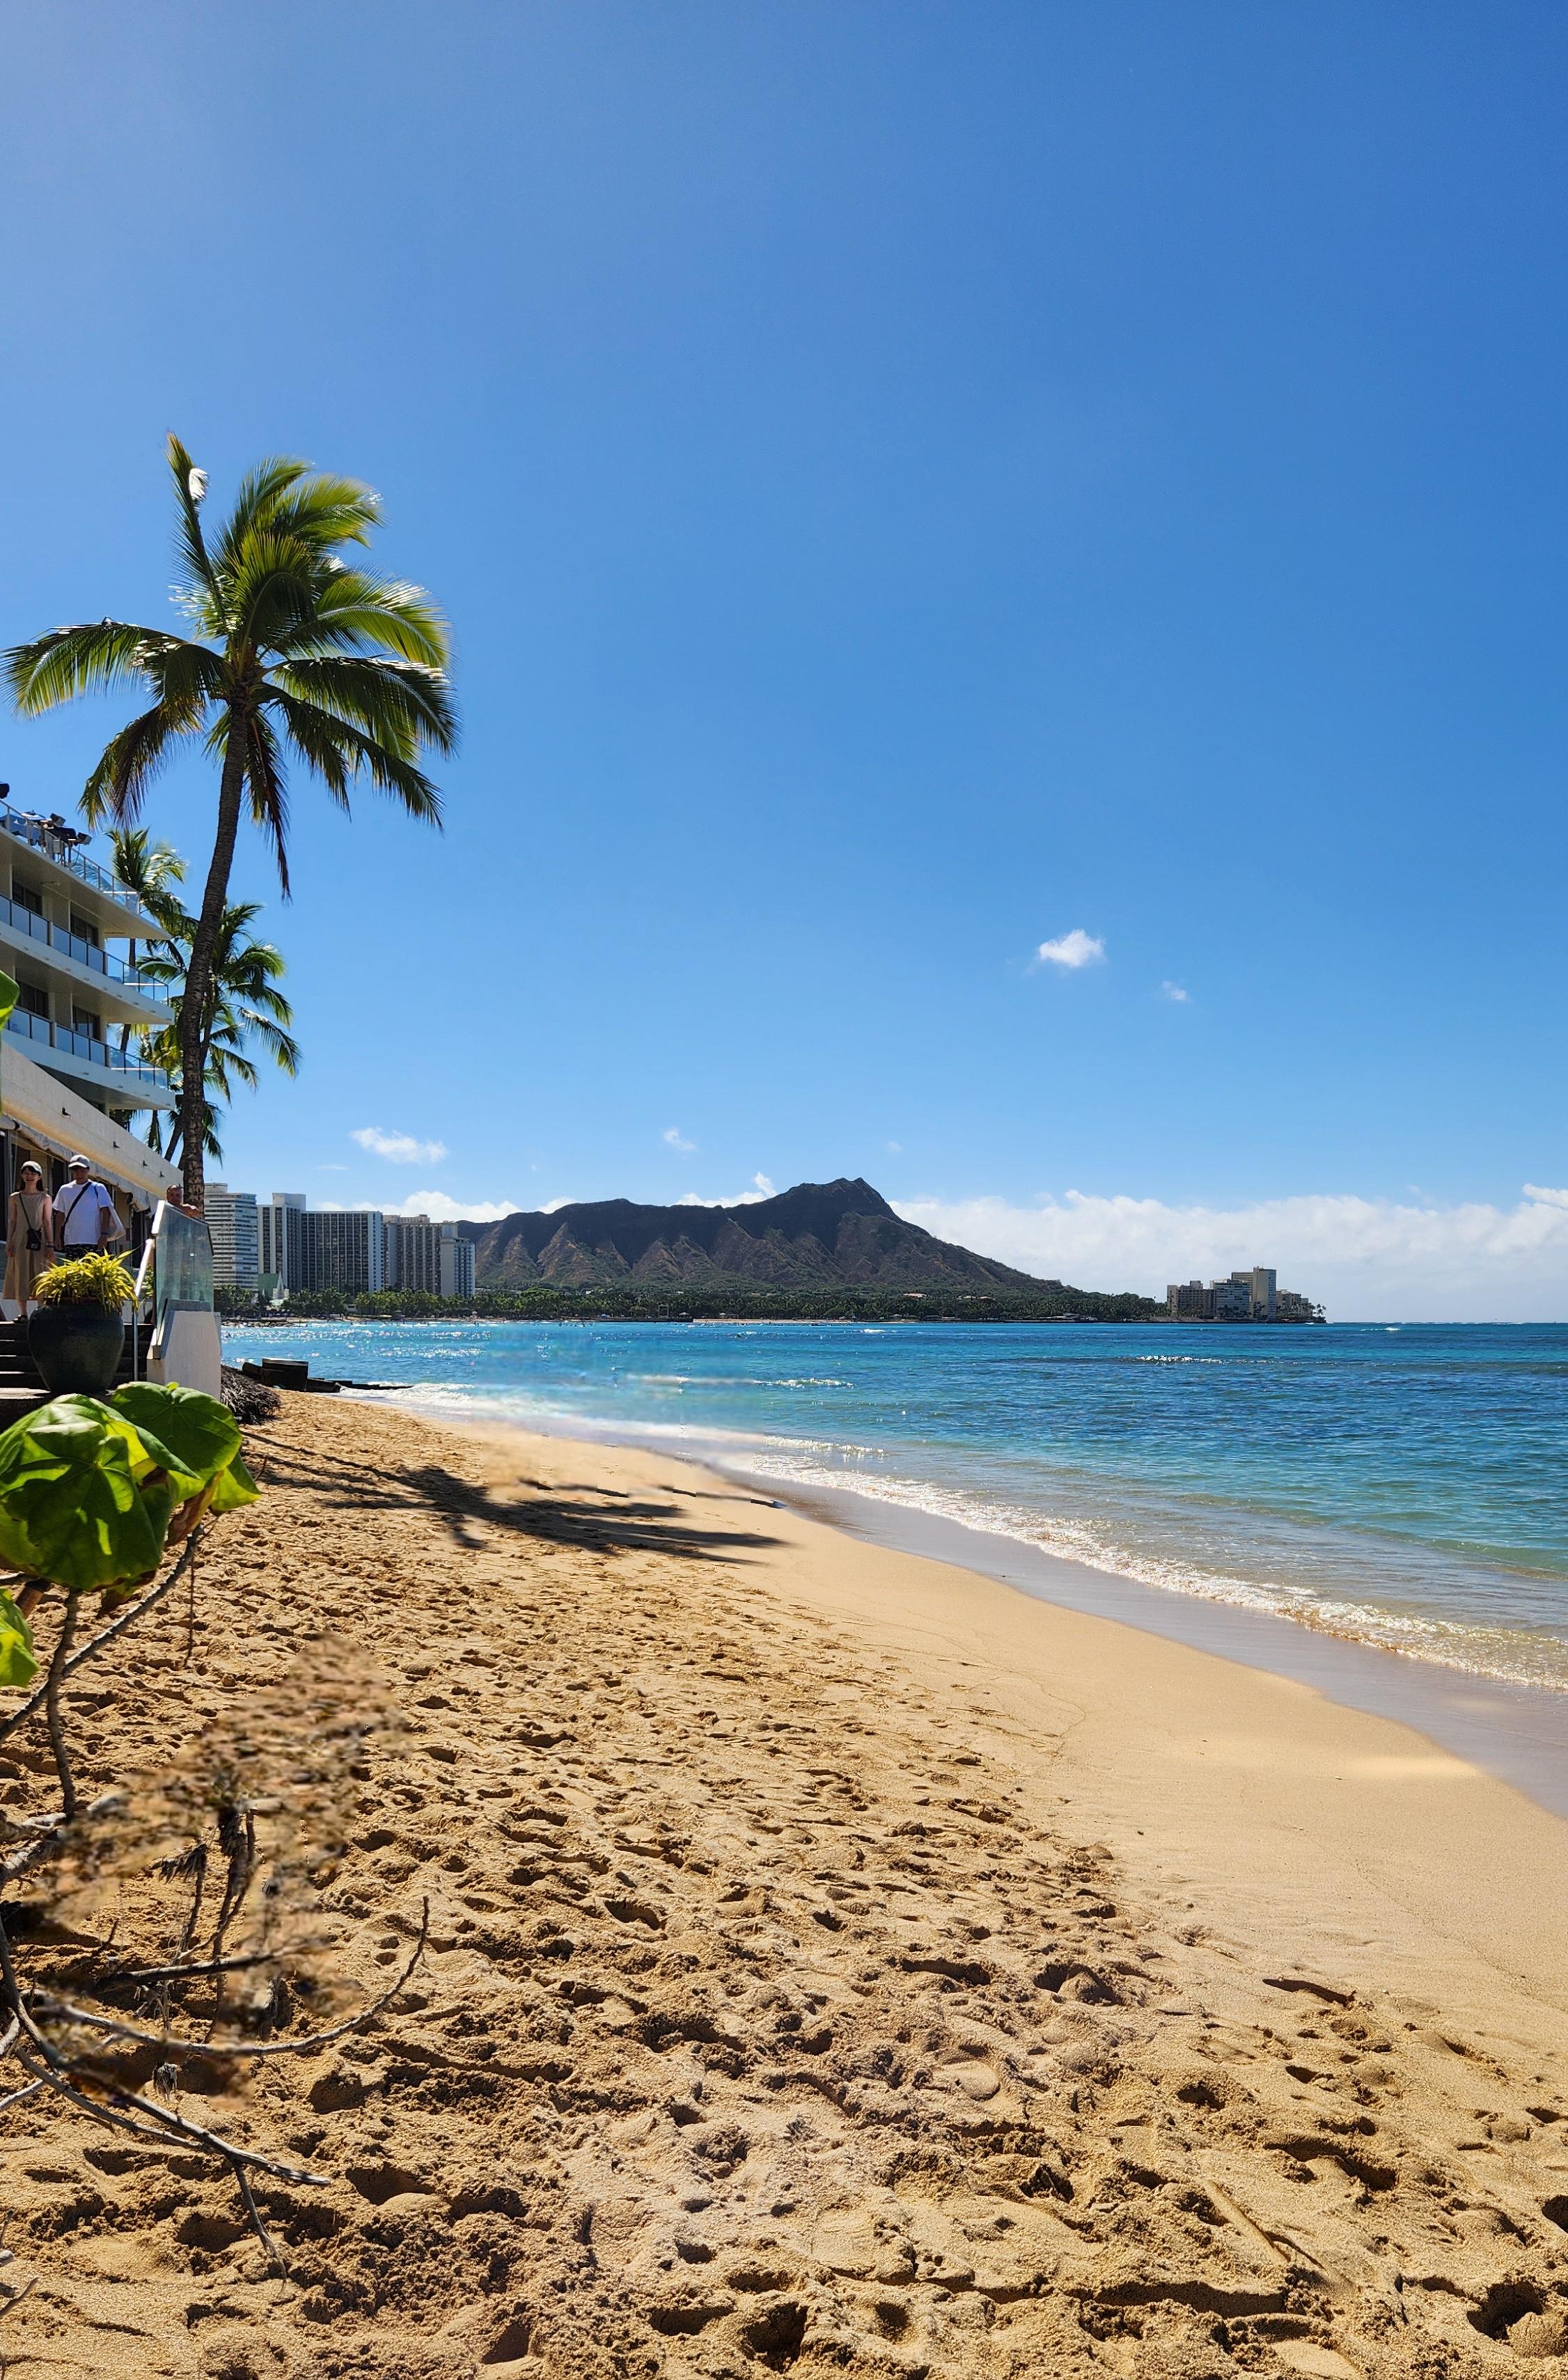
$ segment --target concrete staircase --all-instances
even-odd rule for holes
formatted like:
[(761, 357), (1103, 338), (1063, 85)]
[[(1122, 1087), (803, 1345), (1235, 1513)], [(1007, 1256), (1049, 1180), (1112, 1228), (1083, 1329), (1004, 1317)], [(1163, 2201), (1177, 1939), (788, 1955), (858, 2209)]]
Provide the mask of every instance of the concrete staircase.
[[(25, 1320), (9, 1322), (0, 1319), (0, 1430), (49, 1402), (50, 1395), (34, 1366), (28, 1349)], [(133, 1368), (133, 1332), (128, 1328), (115, 1380), (116, 1387), (137, 1376)], [(144, 1332), (136, 1333), (134, 1354), (139, 1356), (144, 1352)]]

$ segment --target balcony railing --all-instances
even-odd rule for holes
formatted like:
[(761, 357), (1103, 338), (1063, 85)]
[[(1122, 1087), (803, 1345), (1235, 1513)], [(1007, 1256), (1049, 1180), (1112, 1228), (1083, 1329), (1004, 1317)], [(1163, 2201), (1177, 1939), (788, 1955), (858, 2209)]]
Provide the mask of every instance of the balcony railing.
[(65, 1026), (18, 1007), (6, 1021), (6, 1029), (32, 1042), (41, 1042), (119, 1074), (166, 1090), (170, 1086), (166, 1072), (130, 1056), (92, 1035)]
[[(143, 914), (139, 898), (99, 864), (86, 857), (79, 846), (75, 830), (59, 828), (47, 820), (4, 805), (0, 807), (0, 829), (38, 850), (83, 881), (127, 908)], [(149, 920), (152, 933), (157, 929)]]
[(146, 980), (124, 960), (79, 936), (74, 935), (12, 900), (0, 895), (0, 923), (21, 931), (44, 945), (103, 975), (106, 979), (155, 999), (162, 999), (162, 989)]

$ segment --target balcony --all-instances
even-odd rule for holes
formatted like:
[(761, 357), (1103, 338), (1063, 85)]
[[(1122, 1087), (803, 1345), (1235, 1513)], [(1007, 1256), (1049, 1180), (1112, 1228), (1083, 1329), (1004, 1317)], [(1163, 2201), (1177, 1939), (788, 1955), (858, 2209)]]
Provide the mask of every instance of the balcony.
[[(112, 873), (86, 856), (79, 846), (90, 838), (62, 822), (18, 811), (8, 805), (0, 805), (0, 828), (123, 908), (146, 917), (134, 893), (118, 882)], [(146, 920), (149, 938), (157, 933), (155, 923), (148, 917)]]
[(0, 941), (8, 935), (24, 937), (42, 953), (48, 952), (113, 988), (129, 1004), (135, 1005), (152, 1023), (164, 1023), (170, 1014), (162, 987), (143, 978), (135, 968), (116, 954), (67, 930), (12, 900), (0, 895)]
[(113, 1105), (125, 1108), (170, 1108), (176, 1103), (166, 1073), (115, 1048), (97, 1037), (59, 1025), (18, 1008), (6, 1021), (6, 1029), (29, 1045), (29, 1052), (39, 1064), (95, 1087), (106, 1095)]

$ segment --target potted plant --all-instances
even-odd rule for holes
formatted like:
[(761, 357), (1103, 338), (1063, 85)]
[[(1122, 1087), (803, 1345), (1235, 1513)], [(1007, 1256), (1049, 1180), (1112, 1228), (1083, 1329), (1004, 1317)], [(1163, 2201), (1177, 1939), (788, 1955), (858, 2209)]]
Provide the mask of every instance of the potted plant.
[(114, 1384), (124, 1340), (123, 1308), (135, 1295), (135, 1283), (125, 1263), (103, 1250), (58, 1263), (39, 1278), (35, 1287), (36, 1308), (28, 1319), (28, 1348), (46, 1388), (54, 1394), (105, 1395)]

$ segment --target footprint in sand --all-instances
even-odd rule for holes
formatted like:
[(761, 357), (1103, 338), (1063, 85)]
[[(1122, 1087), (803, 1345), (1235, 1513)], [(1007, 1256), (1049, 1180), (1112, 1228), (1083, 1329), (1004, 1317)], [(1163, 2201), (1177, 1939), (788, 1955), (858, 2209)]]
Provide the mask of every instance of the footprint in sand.
[(982, 2102), (994, 2097), (1001, 2089), (1001, 2078), (991, 2064), (978, 2060), (963, 2060), (945, 2065), (940, 2070), (942, 2080), (948, 2085), (956, 2087), (973, 2100)]
[(1289, 2371), (1313, 2376), (1313, 2380), (1363, 2380), (1359, 2369), (1333, 2349), (1307, 2341), (1295, 2340), (1277, 2343), (1274, 2351), (1279, 2360)]

